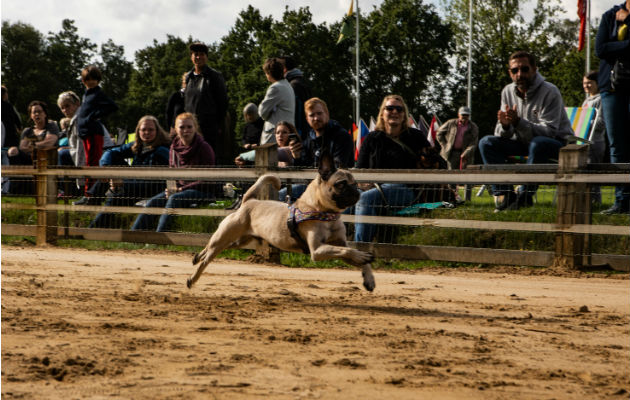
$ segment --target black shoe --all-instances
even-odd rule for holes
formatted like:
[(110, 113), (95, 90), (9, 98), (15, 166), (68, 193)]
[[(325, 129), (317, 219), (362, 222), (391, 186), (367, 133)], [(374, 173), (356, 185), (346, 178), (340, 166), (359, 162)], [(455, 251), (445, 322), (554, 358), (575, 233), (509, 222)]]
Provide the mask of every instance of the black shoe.
[(83, 196), (82, 198), (78, 200), (74, 202), (73, 201), (73, 205), (98, 205), (100, 202), (100, 200), (96, 198), (92, 197)]
[(516, 203), (518, 198), (517, 194), (513, 191), (509, 191), (504, 194), (503, 200), (496, 205), (494, 212), (500, 212), (505, 210), (512, 206), (512, 204)]
[(616, 203), (608, 209), (601, 211), (600, 215), (601, 214), (605, 215), (622, 214), (628, 214), (630, 213), (630, 209), (626, 208)]
[(517, 195), (516, 201), (515, 201), (506, 208), (509, 210), (516, 210), (527, 207), (531, 207), (533, 204), (533, 196), (529, 193), (523, 192), (519, 192)]

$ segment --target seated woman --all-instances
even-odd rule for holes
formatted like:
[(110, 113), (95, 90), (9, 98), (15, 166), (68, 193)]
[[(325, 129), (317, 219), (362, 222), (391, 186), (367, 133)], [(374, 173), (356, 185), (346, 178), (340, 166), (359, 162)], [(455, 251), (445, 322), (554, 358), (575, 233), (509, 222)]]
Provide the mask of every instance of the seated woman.
[(48, 121), (48, 112), (46, 103), (35, 100), (28, 105), (27, 111), (30, 118), (33, 122), (33, 126), (24, 129), (21, 135), (19, 148), (14, 146), (8, 149), (8, 153), (9, 157), (14, 157), (19, 160), (18, 164), (27, 165), (33, 163), (33, 155), (34, 151), (39, 149), (44, 150), (52, 149), (56, 147), (59, 135), (59, 130), (57, 124), (53, 121)]
[[(278, 167), (285, 167), (292, 166), (294, 159), (290, 150), (289, 145), (292, 140), (299, 140), (296, 127), (288, 121), (279, 121), (276, 126), (275, 131), (275, 137), (278, 148)], [(253, 163), (255, 160), (255, 150), (251, 150), (251, 151), (243, 153), (236, 157), (235, 164), (240, 167)]]
[[(374, 169), (416, 169), (422, 164), (421, 156), (422, 150), (431, 147), (422, 132), (408, 126), (409, 115), (407, 107), (402, 97), (398, 95), (388, 95), (384, 99), (380, 107), (376, 125), (376, 130), (368, 134), (361, 146), (356, 167)], [(377, 216), (385, 206), (396, 207), (408, 207), (417, 195), (417, 188), (413, 185), (394, 183), (387, 183), (380, 185), (380, 189), (373, 184), (365, 183), (359, 185), (362, 192), (359, 200), (355, 207), (355, 216)], [(375, 233), (375, 224), (356, 223), (355, 228), (355, 241), (362, 242), (371, 242)]]
[[(135, 130), (135, 141), (105, 151), (99, 162), (100, 166), (129, 166), (125, 159), (133, 158), (131, 166), (136, 167), (167, 166), (169, 162), (169, 140), (168, 135), (160, 125), (156, 117), (147, 114), (139, 120)], [(110, 189), (106, 196), (104, 206), (132, 206), (140, 200), (152, 197), (162, 192), (164, 188), (164, 180), (124, 179), (120, 185), (111, 180)], [(103, 227), (114, 228), (113, 220), (117, 214), (107, 213), (99, 213), (91, 223), (90, 228)], [(105, 184), (101, 181), (96, 184)]]
[[(197, 120), (194, 114), (186, 112), (178, 115), (175, 121), (175, 128), (176, 134), (170, 147), (169, 162), (169, 168), (188, 168), (210, 166), (215, 166), (215, 155), (213, 149), (202, 137)], [(214, 184), (209, 182), (177, 180), (175, 188), (168, 188), (147, 201), (145, 207), (185, 208), (197, 203), (210, 201), (214, 199)], [(158, 215), (140, 214), (136, 219), (131, 230), (151, 230), (155, 225)], [(166, 213), (159, 216), (157, 227), (157, 232), (164, 232), (168, 230), (172, 217)]]

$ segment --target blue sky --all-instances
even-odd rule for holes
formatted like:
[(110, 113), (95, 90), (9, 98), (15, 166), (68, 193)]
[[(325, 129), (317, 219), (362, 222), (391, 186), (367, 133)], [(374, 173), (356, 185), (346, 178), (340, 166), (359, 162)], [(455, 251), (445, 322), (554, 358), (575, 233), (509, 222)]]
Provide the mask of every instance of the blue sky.
[[(100, 45), (110, 38), (117, 44), (125, 47), (126, 55), (129, 60), (133, 60), (135, 51), (151, 44), (154, 38), (159, 42), (165, 42), (167, 33), (184, 38), (189, 36), (210, 43), (220, 40), (234, 24), (238, 13), (250, 4), (261, 11), (262, 15), (272, 15), (276, 20), (280, 18), (286, 6), (292, 9), (309, 6), (315, 23), (323, 22), (332, 23), (340, 20), (349, 8), (350, 0), (292, 0), (288, 1), (266, 0), (252, 0), (248, 1), (232, 0), (97, 0), (1, 0), (1, 18), (12, 23), (20, 21), (30, 24), (45, 35), (50, 31), (56, 32), (61, 29), (61, 21), (65, 18), (74, 19), (80, 35)], [(598, 16), (621, 0), (593, 0), (592, 5), (592, 17)], [(565, 9), (569, 10), (568, 17), (575, 18), (577, 0), (561, 0)], [(374, 5), (380, 4), (383, 0), (359, 0), (361, 11), (371, 10)], [(427, 0), (428, 3), (439, 5), (439, 0)]]

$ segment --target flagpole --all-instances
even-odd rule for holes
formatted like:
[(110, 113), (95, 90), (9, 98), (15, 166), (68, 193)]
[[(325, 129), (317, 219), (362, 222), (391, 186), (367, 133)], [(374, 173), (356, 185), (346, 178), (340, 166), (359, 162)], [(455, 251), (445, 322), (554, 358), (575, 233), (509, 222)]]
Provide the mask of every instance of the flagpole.
[(467, 101), (467, 107), (471, 108), (472, 96), (472, 81), (471, 77), (472, 73), (472, 33), (473, 27), (472, 23), (473, 7), (473, 0), (469, 0), (469, 35), (468, 58), (468, 78)]
[(587, 13), (586, 34), (587, 45), (586, 54), (586, 69), (585, 74), (589, 73), (591, 69), (590, 64), (590, 52), (591, 54), (590, 47), (590, 22), (591, 4), (591, 0), (587, 0)]
[(360, 128), (360, 93), (359, 70), (359, 18), (360, 11), (359, 6), (359, 0), (356, 0), (356, 41), (355, 45), (356, 57), (356, 126)]

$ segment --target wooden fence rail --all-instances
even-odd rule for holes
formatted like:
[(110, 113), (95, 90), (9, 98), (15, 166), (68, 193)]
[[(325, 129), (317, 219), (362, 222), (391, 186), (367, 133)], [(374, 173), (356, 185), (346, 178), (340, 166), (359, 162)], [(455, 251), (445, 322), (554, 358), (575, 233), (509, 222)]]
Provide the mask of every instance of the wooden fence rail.
[[(467, 248), (442, 246), (407, 246), (379, 243), (350, 243), (351, 246), (372, 251), (378, 257), (513, 265), (554, 266), (577, 268), (605, 263), (618, 270), (630, 271), (630, 254), (612, 255), (590, 254), (589, 240), (591, 234), (630, 236), (630, 227), (615, 225), (591, 225), (591, 217), (589, 184), (630, 184), (630, 164), (622, 164), (595, 166), (586, 164), (586, 146), (570, 145), (562, 149), (558, 165), (506, 166), (493, 166), (461, 171), (407, 170), (353, 170), (354, 177), (361, 182), (440, 183), (460, 184), (527, 183), (552, 184), (558, 185), (557, 218), (555, 223), (537, 223), (385, 216), (379, 217), (343, 215), (342, 220), (349, 223), (361, 222), (378, 224), (439, 227), (444, 228), (547, 232), (556, 234), (554, 252)], [(47, 167), (45, 155), (38, 156), (37, 168), (2, 167), (2, 176), (34, 176), (37, 183), (36, 205), (2, 203), (2, 209), (37, 210), (38, 224), (30, 226), (2, 224), (2, 235), (36, 236), (37, 245), (54, 242), (58, 235), (72, 236), (89, 240), (105, 240), (163, 244), (205, 245), (210, 234), (135, 232), (123, 230), (56, 227), (57, 212), (106, 212), (160, 214), (168, 211), (160, 208), (84, 206), (56, 203), (56, 179), (91, 177), (95, 178), (192, 179), (227, 181), (253, 181), (263, 174), (271, 171), (287, 182), (307, 181), (316, 177), (316, 170), (280, 169), (275, 167), (277, 159), (275, 145), (259, 149), (255, 168), (200, 168), (183, 170), (162, 168), (68, 168)], [(170, 214), (223, 217), (229, 214), (230, 210), (200, 209), (168, 209)], [(257, 250), (267, 257), (274, 257), (273, 249)]]

